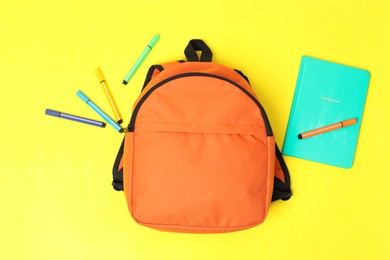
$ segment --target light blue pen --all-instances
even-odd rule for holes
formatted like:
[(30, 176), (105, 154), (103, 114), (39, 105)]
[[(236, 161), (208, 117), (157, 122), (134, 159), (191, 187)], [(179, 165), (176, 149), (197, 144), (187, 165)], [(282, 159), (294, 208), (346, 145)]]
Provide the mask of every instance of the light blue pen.
[(109, 124), (113, 127), (116, 131), (123, 132), (123, 130), (121, 126), (113, 119), (104, 112), (89, 98), (80, 90), (75, 93), (90, 107), (98, 114)]

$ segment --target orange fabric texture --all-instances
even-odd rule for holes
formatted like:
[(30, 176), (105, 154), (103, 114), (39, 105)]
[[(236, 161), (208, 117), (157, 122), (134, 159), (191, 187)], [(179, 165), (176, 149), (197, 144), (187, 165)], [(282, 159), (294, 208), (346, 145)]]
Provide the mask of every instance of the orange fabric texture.
[[(143, 225), (162, 230), (198, 233), (209, 233), (235, 231), (255, 226), (263, 222), (267, 214), (272, 195), (275, 164), (275, 150), (274, 137), (267, 135), (265, 123), (260, 109), (250, 96), (232, 83), (237, 83), (255, 98), (254, 93), (247, 82), (235, 71), (214, 63), (187, 62), (173, 66), (156, 75), (144, 89), (135, 105), (146, 95), (137, 113), (133, 132), (126, 132), (124, 154), (124, 189), (129, 209), (135, 221)], [(219, 78), (196, 75), (176, 78), (165, 83), (148, 93), (157, 84), (175, 75), (194, 71), (217, 75), (231, 81), (222, 80)]]
[[(253, 97), (257, 99), (256, 95), (250, 86), (248, 82), (240, 75), (230, 68), (224, 66), (213, 62), (188, 62), (182, 63), (176, 62), (176, 67), (174, 65), (175, 63), (167, 63), (168, 67), (163, 72), (158, 74), (153, 78), (140, 95), (134, 105), (136, 105), (138, 102), (149, 89), (159, 82), (170, 77), (174, 76), (178, 74), (193, 72), (201, 72), (213, 74), (221, 76), (231, 80), (237, 83), (241, 86), (245, 88)], [(217, 97), (219, 95), (216, 93)]]

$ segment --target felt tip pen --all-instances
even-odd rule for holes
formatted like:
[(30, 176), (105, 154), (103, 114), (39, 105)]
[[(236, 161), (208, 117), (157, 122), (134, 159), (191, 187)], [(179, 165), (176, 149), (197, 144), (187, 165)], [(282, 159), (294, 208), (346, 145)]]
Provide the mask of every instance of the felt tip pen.
[(100, 68), (96, 68), (95, 72), (104, 92), (112, 110), (114, 114), (116, 121), (120, 124), (123, 122), (122, 117), (117, 106), (106, 80)]
[(155, 34), (154, 36), (141, 55), (128, 73), (125, 77), (122, 83), (125, 85), (127, 85), (127, 84), (134, 75), (138, 69), (144, 61), (150, 52), (156, 44), (160, 37), (158, 34)]
[(80, 90), (75, 93), (91, 108), (118, 132), (123, 132), (123, 130), (121, 126), (113, 119), (109, 116), (103, 111), (88, 97)]
[(65, 119), (91, 125), (103, 128), (106, 126), (106, 123), (99, 121), (82, 117), (65, 113), (49, 109), (46, 109), (45, 114), (48, 115)]
[(341, 128), (353, 125), (357, 123), (357, 119), (356, 118), (353, 118), (345, 120), (335, 123), (322, 127), (318, 128), (305, 132), (302, 133), (298, 135), (298, 139), (303, 139), (321, 134), (335, 130)]

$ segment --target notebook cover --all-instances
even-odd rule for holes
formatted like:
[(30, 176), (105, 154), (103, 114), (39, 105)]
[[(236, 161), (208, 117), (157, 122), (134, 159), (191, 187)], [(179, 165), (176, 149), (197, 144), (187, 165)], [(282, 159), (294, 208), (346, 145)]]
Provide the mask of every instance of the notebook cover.
[[(369, 71), (305, 56), (303, 56), (301, 61), (300, 68), (290, 114), (282, 153), (291, 156), (331, 165), (346, 168), (352, 167), (367, 93), (370, 77)], [(315, 136), (303, 139), (297, 139), (300, 133), (341, 121), (351, 118), (357, 118), (357, 124)]]

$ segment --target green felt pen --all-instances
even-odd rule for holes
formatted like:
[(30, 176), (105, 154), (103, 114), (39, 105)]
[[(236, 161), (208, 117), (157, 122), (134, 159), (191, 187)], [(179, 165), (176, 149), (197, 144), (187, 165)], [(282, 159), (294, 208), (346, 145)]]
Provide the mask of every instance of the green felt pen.
[(155, 34), (153, 38), (147, 46), (141, 55), (128, 73), (124, 79), (122, 83), (125, 85), (127, 84), (134, 75), (143, 62), (146, 58), (152, 49), (156, 44), (160, 37), (158, 34)]

